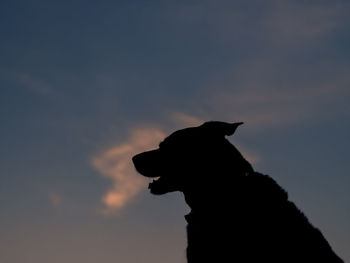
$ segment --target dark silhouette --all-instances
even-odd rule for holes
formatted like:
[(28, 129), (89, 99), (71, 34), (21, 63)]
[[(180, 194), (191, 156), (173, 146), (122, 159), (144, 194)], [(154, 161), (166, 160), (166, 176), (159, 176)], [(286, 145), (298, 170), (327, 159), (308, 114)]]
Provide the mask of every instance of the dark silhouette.
[(134, 164), (138, 172), (147, 177), (159, 178), (148, 185), (151, 193), (159, 195), (175, 191), (183, 191), (185, 199), (192, 211), (185, 217), (188, 223), (187, 228), (188, 245), (187, 250), (188, 263), (219, 262), (326, 262), (343, 262), (332, 250), (330, 246), (319, 230), (311, 225), (302, 212), (289, 200), (287, 194), (271, 177), (255, 172), (250, 164), (240, 153), (225, 137), (233, 134), (238, 126), (243, 123), (207, 122), (200, 126), (176, 131), (159, 144), (159, 148), (139, 154), (133, 157)]

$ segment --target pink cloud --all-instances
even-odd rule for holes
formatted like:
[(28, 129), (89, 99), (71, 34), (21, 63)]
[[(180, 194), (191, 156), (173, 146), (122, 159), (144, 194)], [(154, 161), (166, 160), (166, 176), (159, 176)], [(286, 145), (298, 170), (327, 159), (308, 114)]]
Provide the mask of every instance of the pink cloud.
[(101, 213), (108, 214), (121, 210), (123, 208), (143, 190), (147, 188), (147, 179), (137, 174), (131, 161), (132, 156), (140, 152), (157, 147), (158, 143), (166, 136), (160, 129), (154, 128), (143, 128), (141, 129), (132, 130), (129, 138), (126, 142), (113, 146), (97, 156), (92, 161), (92, 165), (105, 177), (111, 180), (112, 184), (102, 198), (103, 208)]

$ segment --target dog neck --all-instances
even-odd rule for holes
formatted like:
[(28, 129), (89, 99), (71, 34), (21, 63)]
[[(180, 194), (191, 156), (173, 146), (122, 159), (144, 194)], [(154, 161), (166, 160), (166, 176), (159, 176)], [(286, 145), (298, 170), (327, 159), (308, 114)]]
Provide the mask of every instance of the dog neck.
[[(189, 214), (189, 218), (199, 214), (207, 213), (214, 210), (224, 212), (228, 209), (234, 205), (233, 200), (239, 202), (245, 196), (241, 194), (248, 191), (244, 190), (247, 188), (247, 178), (255, 171), (245, 171), (247, 172), (242, 172), (229, 175), (224, 175), (218, 176), (216, 180), (207, 180), (198, 182), (194, 182), (190, 185), (183, 189), (184, 197), (186, 202), (191, 209), (191, 213)], [(225, 180), (221, 179), (225, 176)]]

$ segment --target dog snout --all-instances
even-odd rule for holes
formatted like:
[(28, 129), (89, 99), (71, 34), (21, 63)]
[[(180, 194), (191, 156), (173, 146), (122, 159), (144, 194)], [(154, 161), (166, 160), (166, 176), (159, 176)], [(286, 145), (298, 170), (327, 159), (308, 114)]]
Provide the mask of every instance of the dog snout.
[(142, 158), (141, 154), (138, 154), (132, 157), (132, 161), (135, 167), (139, 167), (139, 165), (141, 161), (140, 161)]
[(137, 171), (141, 174), (147, 177), (158, 177), (157, 168), (159, 164), (159, 151), (157, 150), (152, 150), (135, 155), (132, 159), (134, 165)]

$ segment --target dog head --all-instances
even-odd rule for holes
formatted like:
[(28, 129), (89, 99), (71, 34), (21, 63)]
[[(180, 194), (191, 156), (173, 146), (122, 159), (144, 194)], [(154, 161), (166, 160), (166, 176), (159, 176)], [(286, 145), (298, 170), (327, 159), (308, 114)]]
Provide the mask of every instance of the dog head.
[(141, 153), (133, 157), (133, 162), (137, 171), (145, 177), (156, 178), (149, 186), (151, 193), (159, 195), (175, 191), (182, 191), (203, 185), (210, 185), (214, 182), (220, 180), (222, 176), (227, 176), (229, 170), (231, 175), (243, 174), (248, 171), (252, 170), (250, 165), (239, 152), (225, 137), (233, 134), (237, 128), (243, 122), (233, 123), (217, 122), (206, 122), (200, 126), (188, 128), (176, 131), (162, 141), (157, 149)]

